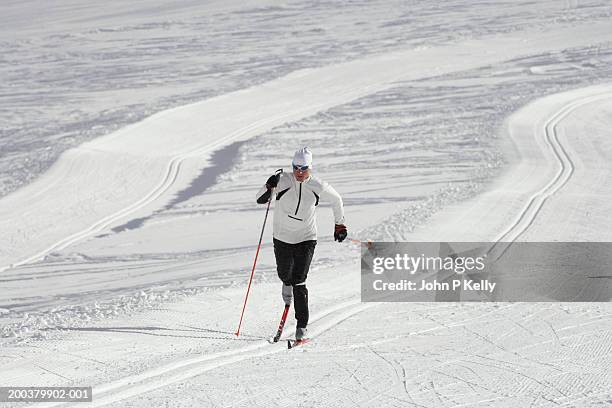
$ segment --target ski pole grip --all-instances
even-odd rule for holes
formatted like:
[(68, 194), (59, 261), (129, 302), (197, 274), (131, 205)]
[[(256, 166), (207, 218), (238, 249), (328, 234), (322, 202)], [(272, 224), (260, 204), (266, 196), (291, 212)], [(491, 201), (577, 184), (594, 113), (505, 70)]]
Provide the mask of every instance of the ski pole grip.
[[(279, 174), (283, 173), (283, 169), (281, 168), (277, 170), (273, 173), (276, 175), (280, 175)], [(277, 187), (273, 187), (272, 190), (276, 190)], [(269, 200), (271, 200), (271, 195), (270, 198)]]

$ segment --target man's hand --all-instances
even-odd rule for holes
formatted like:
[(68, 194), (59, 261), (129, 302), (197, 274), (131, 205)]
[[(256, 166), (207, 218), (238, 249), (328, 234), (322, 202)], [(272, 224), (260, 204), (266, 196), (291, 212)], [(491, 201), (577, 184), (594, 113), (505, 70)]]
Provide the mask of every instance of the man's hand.
[(345, 225), (341, 224), (335, 224), (334, 239), (335, 241), (342, 242), (347, 236), (347, 229)]
[(276, 188), (280, 179), (280, 174), (275, 174), (271, 176), (270, 176), (266, 182), (266, 185), (268, 189)]

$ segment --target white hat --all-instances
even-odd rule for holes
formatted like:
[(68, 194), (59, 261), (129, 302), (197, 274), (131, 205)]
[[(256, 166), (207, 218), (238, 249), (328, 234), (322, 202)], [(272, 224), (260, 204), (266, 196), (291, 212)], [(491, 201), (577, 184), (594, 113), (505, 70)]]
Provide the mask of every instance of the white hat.
[(304, 148), (297, 150), (294, 155), (292, 163), (293, 165), (304, 166), (308, 166), (310, 169), (312, 166), (312, 154), (309, 148), (308, 147), (304, 147)]

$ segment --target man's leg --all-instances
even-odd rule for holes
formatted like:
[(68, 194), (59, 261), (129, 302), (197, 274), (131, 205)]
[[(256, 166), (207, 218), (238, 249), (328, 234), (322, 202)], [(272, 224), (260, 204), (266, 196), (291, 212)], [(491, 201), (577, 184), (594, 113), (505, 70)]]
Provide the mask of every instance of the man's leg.
[(306, 328), (309, 319), (308, 298), (308, 290), (304, 281), (302, 283), (293, 286), (294, 303), (295, 311), (295, 317), (297, 321), (297, 328)]
[(297, 321), (297, 328), (302, 329), (306, 328), (309, 319), (308, 298), (308, 290), (306, 286), (306, 280), (316, 244), (316, 241), (306, 241), (295, 245), (294, 260), (292, 279), (295, 310), (295, 317)]
[(294, 258), (293, 254), (294, 250), (293, 245), (280, 241), (276, 239), (273, 239), (274, 248), (274, 252), (276, 260), (277, 268), (277, 272), (280, 279), (285, 285), (292, 285), (292, 270), (294, 266)]

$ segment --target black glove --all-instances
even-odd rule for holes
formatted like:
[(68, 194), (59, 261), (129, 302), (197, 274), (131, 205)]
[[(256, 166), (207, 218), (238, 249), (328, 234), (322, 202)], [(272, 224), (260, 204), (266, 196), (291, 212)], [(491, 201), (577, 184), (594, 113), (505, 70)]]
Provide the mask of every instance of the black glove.
[(270, 176), (266, 182), (266, 185), (268, 189), (276, 188), (280, 179), (280, 174), (275, 174), (271, 176)]
[(335, 224), (334, 239), (335, 241), (342, 242), (347, 236), (347, 229), (345, 225), (341, 224)]

